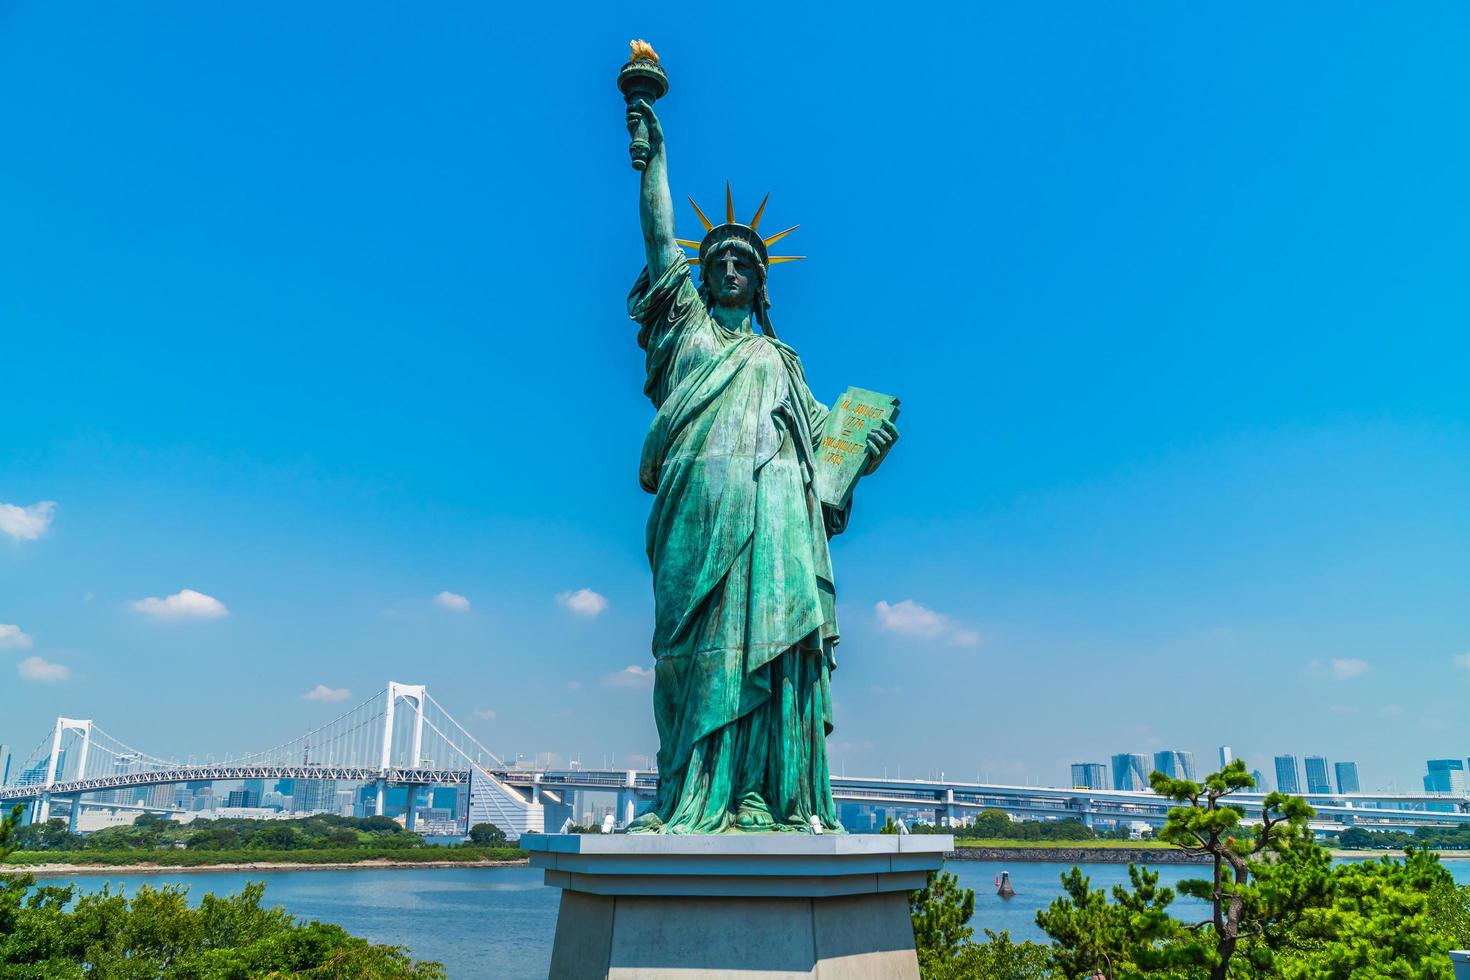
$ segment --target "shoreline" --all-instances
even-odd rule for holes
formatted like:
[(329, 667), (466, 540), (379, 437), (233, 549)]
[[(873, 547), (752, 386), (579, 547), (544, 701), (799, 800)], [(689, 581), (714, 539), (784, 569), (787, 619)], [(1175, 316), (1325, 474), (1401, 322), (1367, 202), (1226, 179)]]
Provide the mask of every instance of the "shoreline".
[(142, 862), (136, 864), (118, 865), (42, 863), (38, 864), (0, 864), (0, 875), (31, 875), (39, 880), (45, 878), (107, 875), (188, 874), (218, 871), (225, 872), (254, 871), (271, 872), (275, 871), (440, 868), (485, 868), (527, 866), (529, 859), (466, 861), (397, 861), (375, 858), (353, 862), (319, 863), (295, 862), (259, 862), (188, 865), (172, 865)]

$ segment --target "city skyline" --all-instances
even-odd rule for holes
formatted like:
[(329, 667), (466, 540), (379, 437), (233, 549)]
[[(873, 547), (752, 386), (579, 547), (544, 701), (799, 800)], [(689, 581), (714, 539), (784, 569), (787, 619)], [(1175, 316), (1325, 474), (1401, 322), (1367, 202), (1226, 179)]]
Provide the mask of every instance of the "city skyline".
[[(772, 316), (823, 400), (857, 384), (902, 397), (901, 440), (833, 545), (841, 636), (833, 682), (833, 771), (959, 774), (1009, 784), (1064, 782), (1080, 749), (1193, 752), (1201, 770), (1223, 742), (1263, 772), (1278, 752), (1356, 760), (1371, 788), (1419, 787), (1425, 759), (1449, 755), (1470, 670), (1470, 513), (1470, 403), (1459, 231), (1470, 142), (1458, 124), (1470, 71), (1455, 42), (1465, 11), (1351, 12), (1326, 24), (1306, 10), (1246, 12), (1222, 24), (1200, 12), (1077, 11), (1059, 24), (1026, 11), (954, 11), (964, 28), (927, 37), (908, 92), (873, 84), (873, 52), (889, 48), (894, 24), (758, 5), (778, 26), (755, 57), (714, 10), (696, 10), (652, 39), (676, 80), (658, 110), (683, 136), (669, 163), (676, 191), (706, 201), (730, 180), (742, 215), (771, 191), (768, 222), (800, 223), (804, 261), (772, 269)], [(93, 719), (150, 752), (217, 757), (257, 750), (322, 723), (390, 678), (433, 686), (484, 743), (504, 755), (646, 764), (657, 743), (649, 702), (652, 603), (638, 458), (653, 412), (639, 385), (644, 360), (621, 302), (640, 268), (634, 179), (613, 75), (627, 52), (626, 12), (595, 9), (574, 38), (522, 11), (455, 9), (390, 24), (332, 3), (294, 12), (291, 31), (268, 30), (248, 12), (200, 7), (187, 18), (100, 8), (81, 20), (35, 5), (8, 18), (2, 120), (23, 146), (0, 161), (6, 382), (0, 401), (0, 739), (24, 755), (60, 715)], [(814, 111), (765, 114), (763, 96), (717, 95), (692, 67), (754, 59)], [(539, 53), (542, 83), (507, 103), (492, 58), (510, 39)], [(904, 154), (866, 152), (878, 118), (902, 119)], [(1237, 695), (1248, 684), (1248, 711), (1203, 710)], [(731, 149), (729, 130), (761, 135)], [(699, 227), (681, 205), (680, 234)]]

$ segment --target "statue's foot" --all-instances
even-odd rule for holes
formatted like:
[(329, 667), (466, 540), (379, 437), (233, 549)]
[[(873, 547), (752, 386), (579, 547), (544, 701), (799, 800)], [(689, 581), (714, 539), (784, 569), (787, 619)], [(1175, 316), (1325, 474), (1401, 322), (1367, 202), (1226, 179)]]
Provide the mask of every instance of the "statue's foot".
[(775, 823), (767, 809), (762, 805), (742, 805), (737, 812), (734, 824), (735, 829), (742, 832), (761, 832), (768, 831), (774, 828)]
[(664, 821), (655, 813), (650, 811), (637, 818), (628, 825), (626, 832), (631, 834), (644, 833), (657, 833), (662, 830)]

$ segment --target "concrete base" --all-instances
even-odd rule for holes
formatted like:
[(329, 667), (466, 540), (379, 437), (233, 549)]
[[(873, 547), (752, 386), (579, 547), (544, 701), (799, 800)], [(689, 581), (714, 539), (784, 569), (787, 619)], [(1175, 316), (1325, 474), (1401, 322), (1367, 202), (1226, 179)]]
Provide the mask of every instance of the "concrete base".
[(923, 885), (928, 871), (938, 869), (954, 842), (948, 835), (734, 835), (709, 836), (611, 835), (526, 835), (520, 843), (531, 852), (532, 865), (545, 868), (546, 883), (563, 889), (550, 974), (551, 980), (708, 980), (725, 977), (752, 980), (919, 980), (907, 902), (908, 892)]

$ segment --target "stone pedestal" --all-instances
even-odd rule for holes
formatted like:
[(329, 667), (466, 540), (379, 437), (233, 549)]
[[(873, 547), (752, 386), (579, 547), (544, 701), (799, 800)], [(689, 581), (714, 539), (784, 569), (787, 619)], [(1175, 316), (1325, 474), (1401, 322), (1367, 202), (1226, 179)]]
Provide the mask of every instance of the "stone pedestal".
[(545, 883), (563, 889), (550, 974), (551, 980), (709, 980), (726, 977), (744, 980), (919, 980), (907, 894), (924, 885), (927, 872), (938, 869), (954, 842), (950, 835), (866, 835), (730, 834), (702, 836), (622, 835), (525, 835), (520, 845), (531, 852), (531, 865), (545, 869)]

